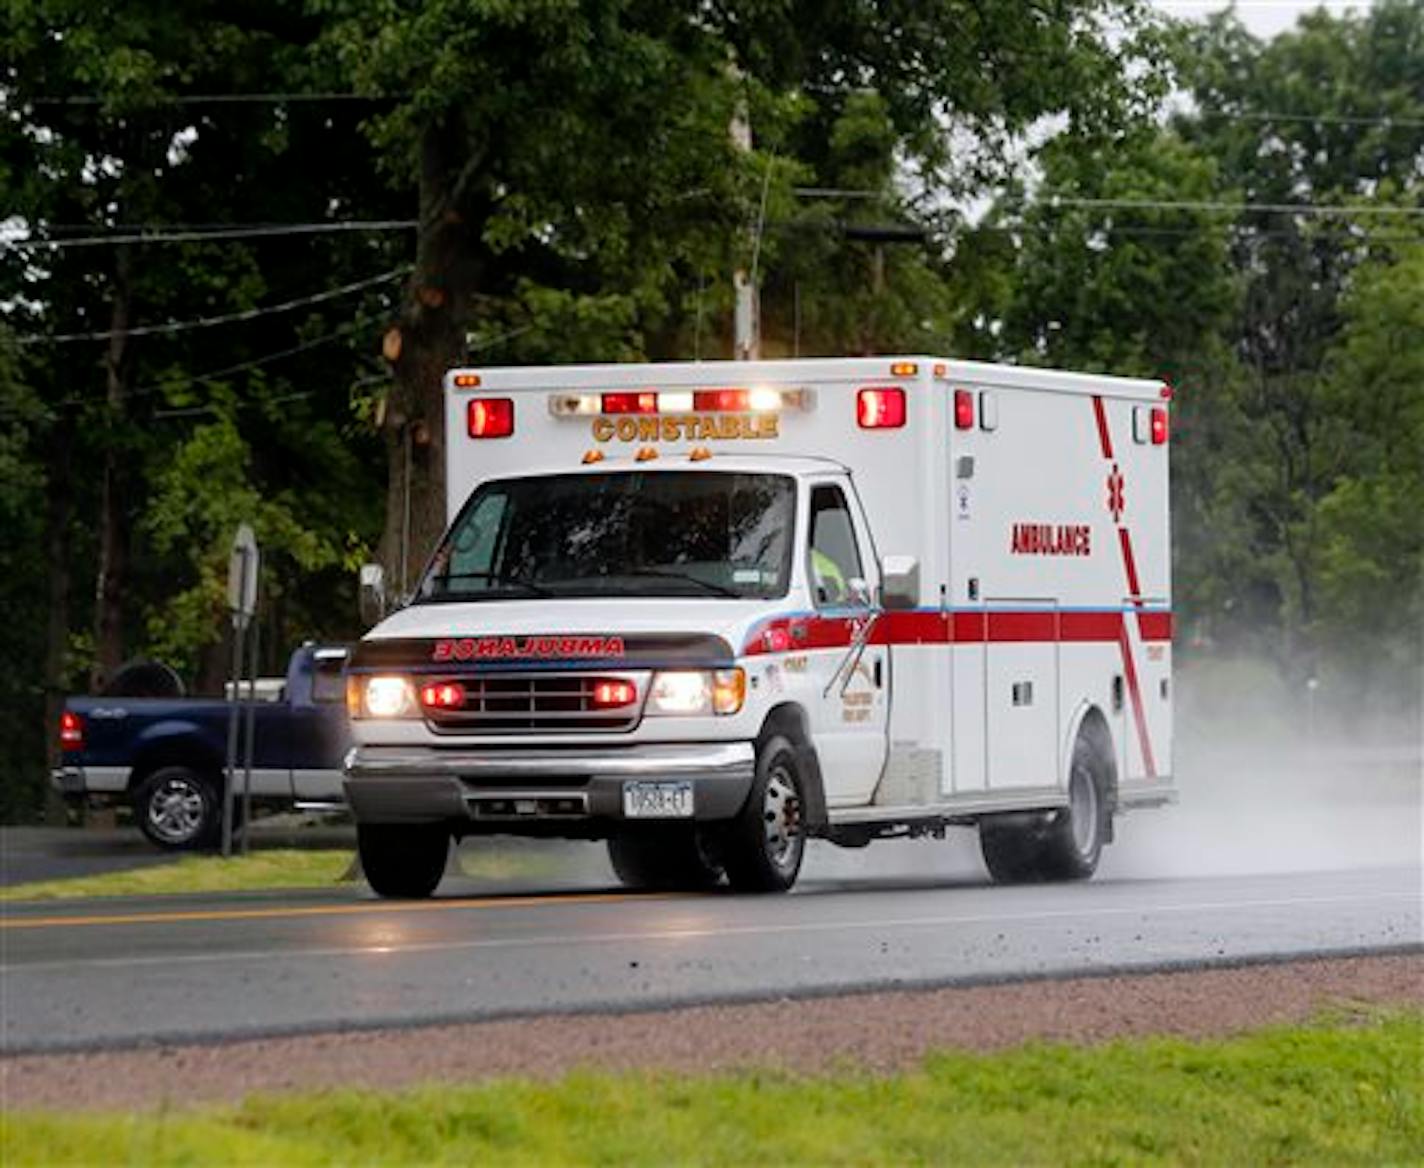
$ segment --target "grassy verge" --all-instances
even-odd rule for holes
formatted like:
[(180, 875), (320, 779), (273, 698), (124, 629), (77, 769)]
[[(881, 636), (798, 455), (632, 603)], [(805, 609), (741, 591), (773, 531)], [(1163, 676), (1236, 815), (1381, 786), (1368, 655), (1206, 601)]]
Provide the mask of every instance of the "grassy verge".
[(350, 866), (353, 853), (343, 850), (272, 849), (226, 859), (218, 856), (184, 856), (170, 863), (87, 876), (21, 884), (0, 889), (0, 901), (47, 900), (68, 898), (311, 888), (335, 885)]
[[(0, 902), (217, 892), (308, 889), (335, 886), (350, 869), (354, 853), (348, 850), (270, 849), (224, 859), (217, 856), (185, 856), (169, 863), (90, 876), (20, 884), (0, 889)], [(539, 876), (547, 863), (540, 857), (513, 852), (475, 850), (460, 853), (460, 865), (465, 875), (475, 878), (497, 880)]]
[(250, 1100), (236, 1109), (132, 1116), (16, 1113), (0, 1117), (0, 1158), (8, 1165), (96, 1162), (159, 1165), (198, 1163), (325, 1164), (745, 1164), (765, 1162), (830, 1164), (1415, 1163), (1424, 1138), (1420, 1077), (1424, 1014), (1391, 1012), (1359, 1022), (1275, 1029), (1228, 1040), (1194, 1043), (1162, 1038), (1090, 1048), (1039, 1045), (995, 1055), (937, 1054), (913, 1071), (884, 1077), (855, 1072), (811, 1078), (756, 1072), (710, 1076), (577, 1074), (552, 1083), (505, 1081), (387, 1093), (349, 1091)]

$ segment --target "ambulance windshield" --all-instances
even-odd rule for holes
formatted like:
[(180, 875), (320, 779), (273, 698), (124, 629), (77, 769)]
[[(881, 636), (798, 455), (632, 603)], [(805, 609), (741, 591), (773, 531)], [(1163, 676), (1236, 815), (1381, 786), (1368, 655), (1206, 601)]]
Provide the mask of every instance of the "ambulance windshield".
[(794, 480), (784, 475), (693, 471), (631, 471), (560, 475), (492, 481), (481, 486), (468, 501), (433, 558), (414, 599), (414, 603), (533, 597), (711, 597), (758, 599), (783, 596), (789, 586), (795, 498)]

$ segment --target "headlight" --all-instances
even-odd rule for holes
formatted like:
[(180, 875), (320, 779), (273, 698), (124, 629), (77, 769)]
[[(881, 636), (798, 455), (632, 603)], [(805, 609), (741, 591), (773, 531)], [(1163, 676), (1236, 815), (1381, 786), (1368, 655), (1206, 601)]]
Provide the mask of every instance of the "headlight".
[(402, 676), (377, 675), (368, 677), (352, 677), (348, 679), (348, 710), (352, 717), (385, 718), (413, 717), (419, 712), (415, 692), (410, 679)]
[(737, 713), (741, 709), (745, 696), (745, 673), (740, 668), (712, 671), (691, 671), (659, 672), (653, 679), (645, 712), (650, 715), (683, 716), (728, 715)]

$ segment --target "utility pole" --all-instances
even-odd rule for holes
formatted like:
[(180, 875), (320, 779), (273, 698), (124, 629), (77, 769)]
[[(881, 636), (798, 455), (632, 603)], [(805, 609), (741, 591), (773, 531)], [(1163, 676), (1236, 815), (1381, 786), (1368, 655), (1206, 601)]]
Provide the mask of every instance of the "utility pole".
[[(735, 295), (734, 322), (734, 360), (756, 360), (761, 357), (759, 295), (754, 273), (739, 265), (733, 276)], [(752, 136), (745, 97), (739, 97), (730, 126), (730, 133), (734, 146), (743, 153), (750, 154), (752, 149)], [(754, 252), (759, 246), (760, 223), (753, 227), (749, 241)], [(740, 71), (732, 64), (731, 69), (733, 78), (740, 81)]]

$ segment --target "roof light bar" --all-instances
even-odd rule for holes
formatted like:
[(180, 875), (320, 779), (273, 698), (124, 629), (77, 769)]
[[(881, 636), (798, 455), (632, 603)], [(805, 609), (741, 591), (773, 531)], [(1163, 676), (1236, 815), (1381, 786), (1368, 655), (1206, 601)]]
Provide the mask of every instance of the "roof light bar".
[(654, 391), (630, 392), (607, 392), (602, 394), (602, 412), (606, 414), (653, 414), (659, 412), (659, 394)]
[(803, 387), (756, 386), (752, 387), (723, 387), (704, 389), (633, 389), (583, 393), (554, 393), (548, 397), (549, 412), (556, 417), (568, 417), (633, 414), (726, 413), (772, 413), (788, 409), (810, 410), (814, 400), (812, 391)]

